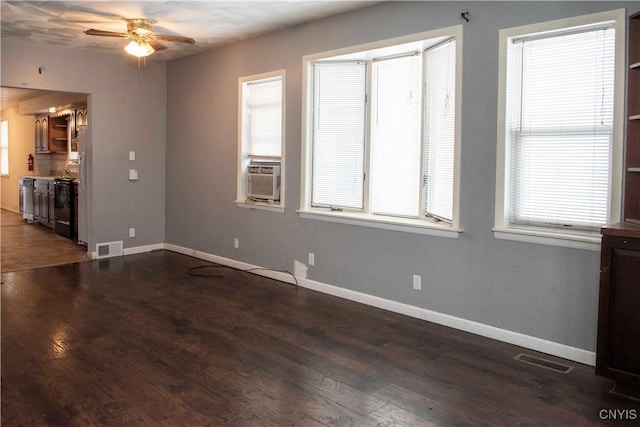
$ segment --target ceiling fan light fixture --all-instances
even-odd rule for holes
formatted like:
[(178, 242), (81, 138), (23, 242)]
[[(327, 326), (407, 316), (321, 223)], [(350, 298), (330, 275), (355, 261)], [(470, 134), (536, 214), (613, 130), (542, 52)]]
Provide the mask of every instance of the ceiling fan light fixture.
[(125, 51), (130, 54), (137, 57), (144, 57), (148, 56), (154, 52), (153, 47), (149, 43), (145, 42), (138, 42), (133, 40), (125, 47)]

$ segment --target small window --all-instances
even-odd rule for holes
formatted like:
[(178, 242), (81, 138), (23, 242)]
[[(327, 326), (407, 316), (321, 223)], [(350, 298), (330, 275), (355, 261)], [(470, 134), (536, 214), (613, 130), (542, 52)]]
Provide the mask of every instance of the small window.
[(284, 131), (284, 71), (239, 78), (239, 134), (237, 199), (236, 203), (240, 206), (244, 206), (282, 209), (284, 205), (284, 163), (283, 159)]
[(521, 34), (506, 38), (505, 89), (502, 99), (504, 107), (504, 126), (498, 152), (504, 156), (497, 163), (504, 166), (497, 194), (496, 228), (533, 233), (538, 232), (590, 236), (598, 236), (599, 228), (615, 218), (615, 203), (620, 200), (619, 189), (614, 184), (614, 174), (619, 172), (619, 158), (615, 155), (621, 143), (620, 134), (616, 134), (615, 125), (616, 62), (616, 20), (599, 21), (595, 16), (595, 21), (575, 26), (563, 27), (544, 32)]
[(5, 120), (0, 122), (0, 175), (9, 175), (9, 144), (8, 125), (8, 121)]

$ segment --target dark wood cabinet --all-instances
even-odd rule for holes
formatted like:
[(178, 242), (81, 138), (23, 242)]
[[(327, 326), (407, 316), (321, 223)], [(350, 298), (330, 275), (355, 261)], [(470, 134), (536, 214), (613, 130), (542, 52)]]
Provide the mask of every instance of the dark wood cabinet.
[(56, 116), (49, 116), (49, 151), (57, 153), (65, 153), (69, 150), (70, 133), (69, 120), (71, 116), (67, 113)]
[(48, 203), (48, 227), (54, 229), (56, 220), (55, 217), (55, 188), (53, 182), (49, 182)]
[(624, 216), (625, 222), (640, 224), (640, 12), (631, 16), (629, 20), (629, 62), (627, 96), (627, 133), (625, 179)]
[(53, 181), (49, 179), (36, 179), (34, 185), (34, 220), (39, 223), (50, 228), (55, 228), (55, 193)]
[(629, 63), (627, 93), (627, 128), (624, 205), (624, 222), (602, 228), (602, 243), (596, 363), (596, 374), (613, 379), (616, 383), (611, 392), (640, 399), (640, 12), (629, 17)]
[(640, 396), (640, 225), (630, 224), (621, 224), (602, 228), (603, 236), (601, 258), (598, 333), (596, 373), (615, 380), (616, 384), (613, 391), (624, 395)]
[(35, 147), (36, 153), (49, 153), (48, 116), (37, 116), (35, 119)]

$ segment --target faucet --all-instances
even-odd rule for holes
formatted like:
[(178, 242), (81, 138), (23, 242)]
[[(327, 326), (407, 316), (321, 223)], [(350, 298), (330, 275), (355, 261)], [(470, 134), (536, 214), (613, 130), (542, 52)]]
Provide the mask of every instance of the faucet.
[(63, 167), (64, 177), (71, 177), (71, 173), (69, 169), (65, 167), (64, 169)]

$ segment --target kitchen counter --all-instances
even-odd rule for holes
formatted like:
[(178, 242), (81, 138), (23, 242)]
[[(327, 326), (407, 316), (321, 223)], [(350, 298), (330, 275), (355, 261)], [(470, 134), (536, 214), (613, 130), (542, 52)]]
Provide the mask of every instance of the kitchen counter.
[(75, 182), (79, 182), (79, 178), (74, 177), (54, 176), (31, 175), (30, 175), (19, 176), (20, 179), (24, 178), (28, 178), (32, 179), (41, 180), (53, 181), (55, 179), (70, 179)]

